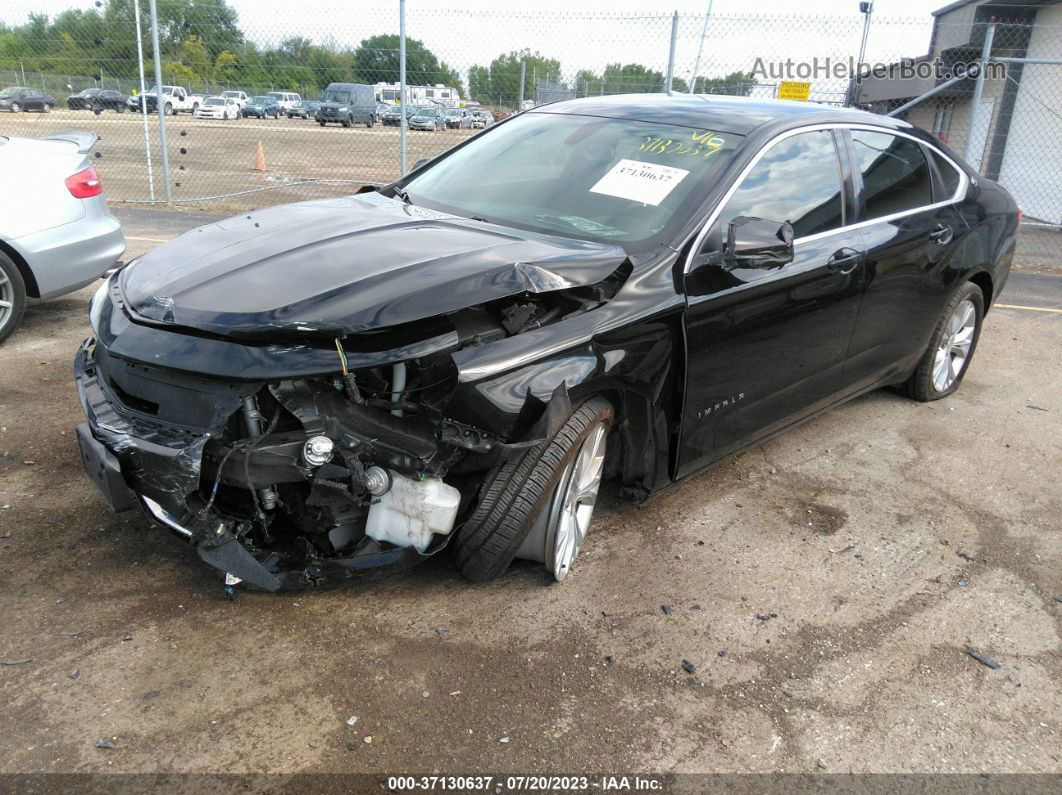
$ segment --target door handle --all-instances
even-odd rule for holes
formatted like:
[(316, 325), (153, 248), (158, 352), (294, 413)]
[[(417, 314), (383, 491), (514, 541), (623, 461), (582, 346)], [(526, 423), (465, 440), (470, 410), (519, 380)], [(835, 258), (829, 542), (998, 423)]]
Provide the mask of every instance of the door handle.
[(948, 225), (942, 223), (938, 223), (929, 235), (930, 240), (941, 245), (945, 245), (952, 241), (954, 234), (953, 229)]
[(845, 275), (849, 274), (857, 268), (863, 259), (863, 255), (860, 251), (850, 248), (842, 248), (837, 251), (831, 256), (827, 262), (827, 267), (832, 271)]

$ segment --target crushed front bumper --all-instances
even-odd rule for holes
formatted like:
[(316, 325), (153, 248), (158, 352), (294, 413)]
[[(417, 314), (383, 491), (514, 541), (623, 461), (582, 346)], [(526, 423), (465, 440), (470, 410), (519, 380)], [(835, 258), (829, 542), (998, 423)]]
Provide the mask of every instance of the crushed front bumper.
[[(240, 392), (233, 393), (232, 412), (222, 407), (204, 427), (191, 429), (155, 421), (127, 407), (107, 382), (115, 373), (104, 374), (96, 358), (96, 340), (89, 338), (75, 356), (74, 372), (80, 400), (87, 419), (76, 431), (85, 471), (115, 512), (127, 511), (139, 505), (153, 522), (194, 545), (201, 559), (216, 569), (266, 591), (295, 590), (369, 575), (382, 569), (406, 567), (426, 557), (413, 548), (399, 548), (367, 538), (342, 557), (323, 557), (304, 547), (280, 550), (255, 548), (240, 531), (241, 519), (223, 514), (200, 494), (200, 473), (203, 450), (209, 440), (220, 433), (227, 418), (236, 410)], [(225, 399), (211, 396), (213, 402)]]

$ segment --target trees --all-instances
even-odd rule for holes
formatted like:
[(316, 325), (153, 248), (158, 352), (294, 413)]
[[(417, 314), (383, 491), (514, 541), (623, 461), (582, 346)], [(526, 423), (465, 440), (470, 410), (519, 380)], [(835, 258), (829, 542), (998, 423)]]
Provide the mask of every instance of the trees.
[[(556, 80), (561, 74), (560, 61), (543, 56), (539, 53), (526, 49), (500, 55), (493, 60), (488, 67), (473, 66), (470, 72), (470, 97), (484, 103), (496, 104), (515, 108), (519, 102), (521, 62), (526, 63), (525, 76), (524, 99), (534, 98), (535, 79), (542, 80), (551, 77)], [(477, 91), (472, 91), (472, 75), (475, 71)]]
[[(371, 84), (378, 82), (399, 83), (399, 36), (395, 34), (382, 34), (363, 40), (353, 54), (353, 72), (358, 81)], [(441, 84), (461, 88), (460, 75), (452, 68), (440, 60), (419, 40), (406, 38), (406, 83), (413, 85), (430, 85)]]

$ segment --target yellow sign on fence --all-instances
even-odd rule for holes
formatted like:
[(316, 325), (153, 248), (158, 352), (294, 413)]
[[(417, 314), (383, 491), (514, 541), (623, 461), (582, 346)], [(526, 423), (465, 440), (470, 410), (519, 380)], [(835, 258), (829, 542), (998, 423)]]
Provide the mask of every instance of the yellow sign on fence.
[(778, 86), (778, 91), (777, 96), (779, 99), (800, 101), (808, 101), (810, 92), (810, 82), (793, 82), (783, 81)]

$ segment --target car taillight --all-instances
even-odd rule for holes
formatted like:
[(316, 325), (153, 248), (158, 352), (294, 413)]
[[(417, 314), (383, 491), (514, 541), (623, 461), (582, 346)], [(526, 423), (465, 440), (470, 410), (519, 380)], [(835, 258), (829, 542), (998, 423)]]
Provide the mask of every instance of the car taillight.
[(1018, 206), (1017, 215), (1017, 222), (1019, 226), (1021, 225), (1023, 218), (1023, 213), (1022, 209)]
[(101, 181), (98, 174), (91, 166), (65, 179), (65, 184), (73, 197), (80, 199), (90, 198), (101, 194), (103, 190)]

